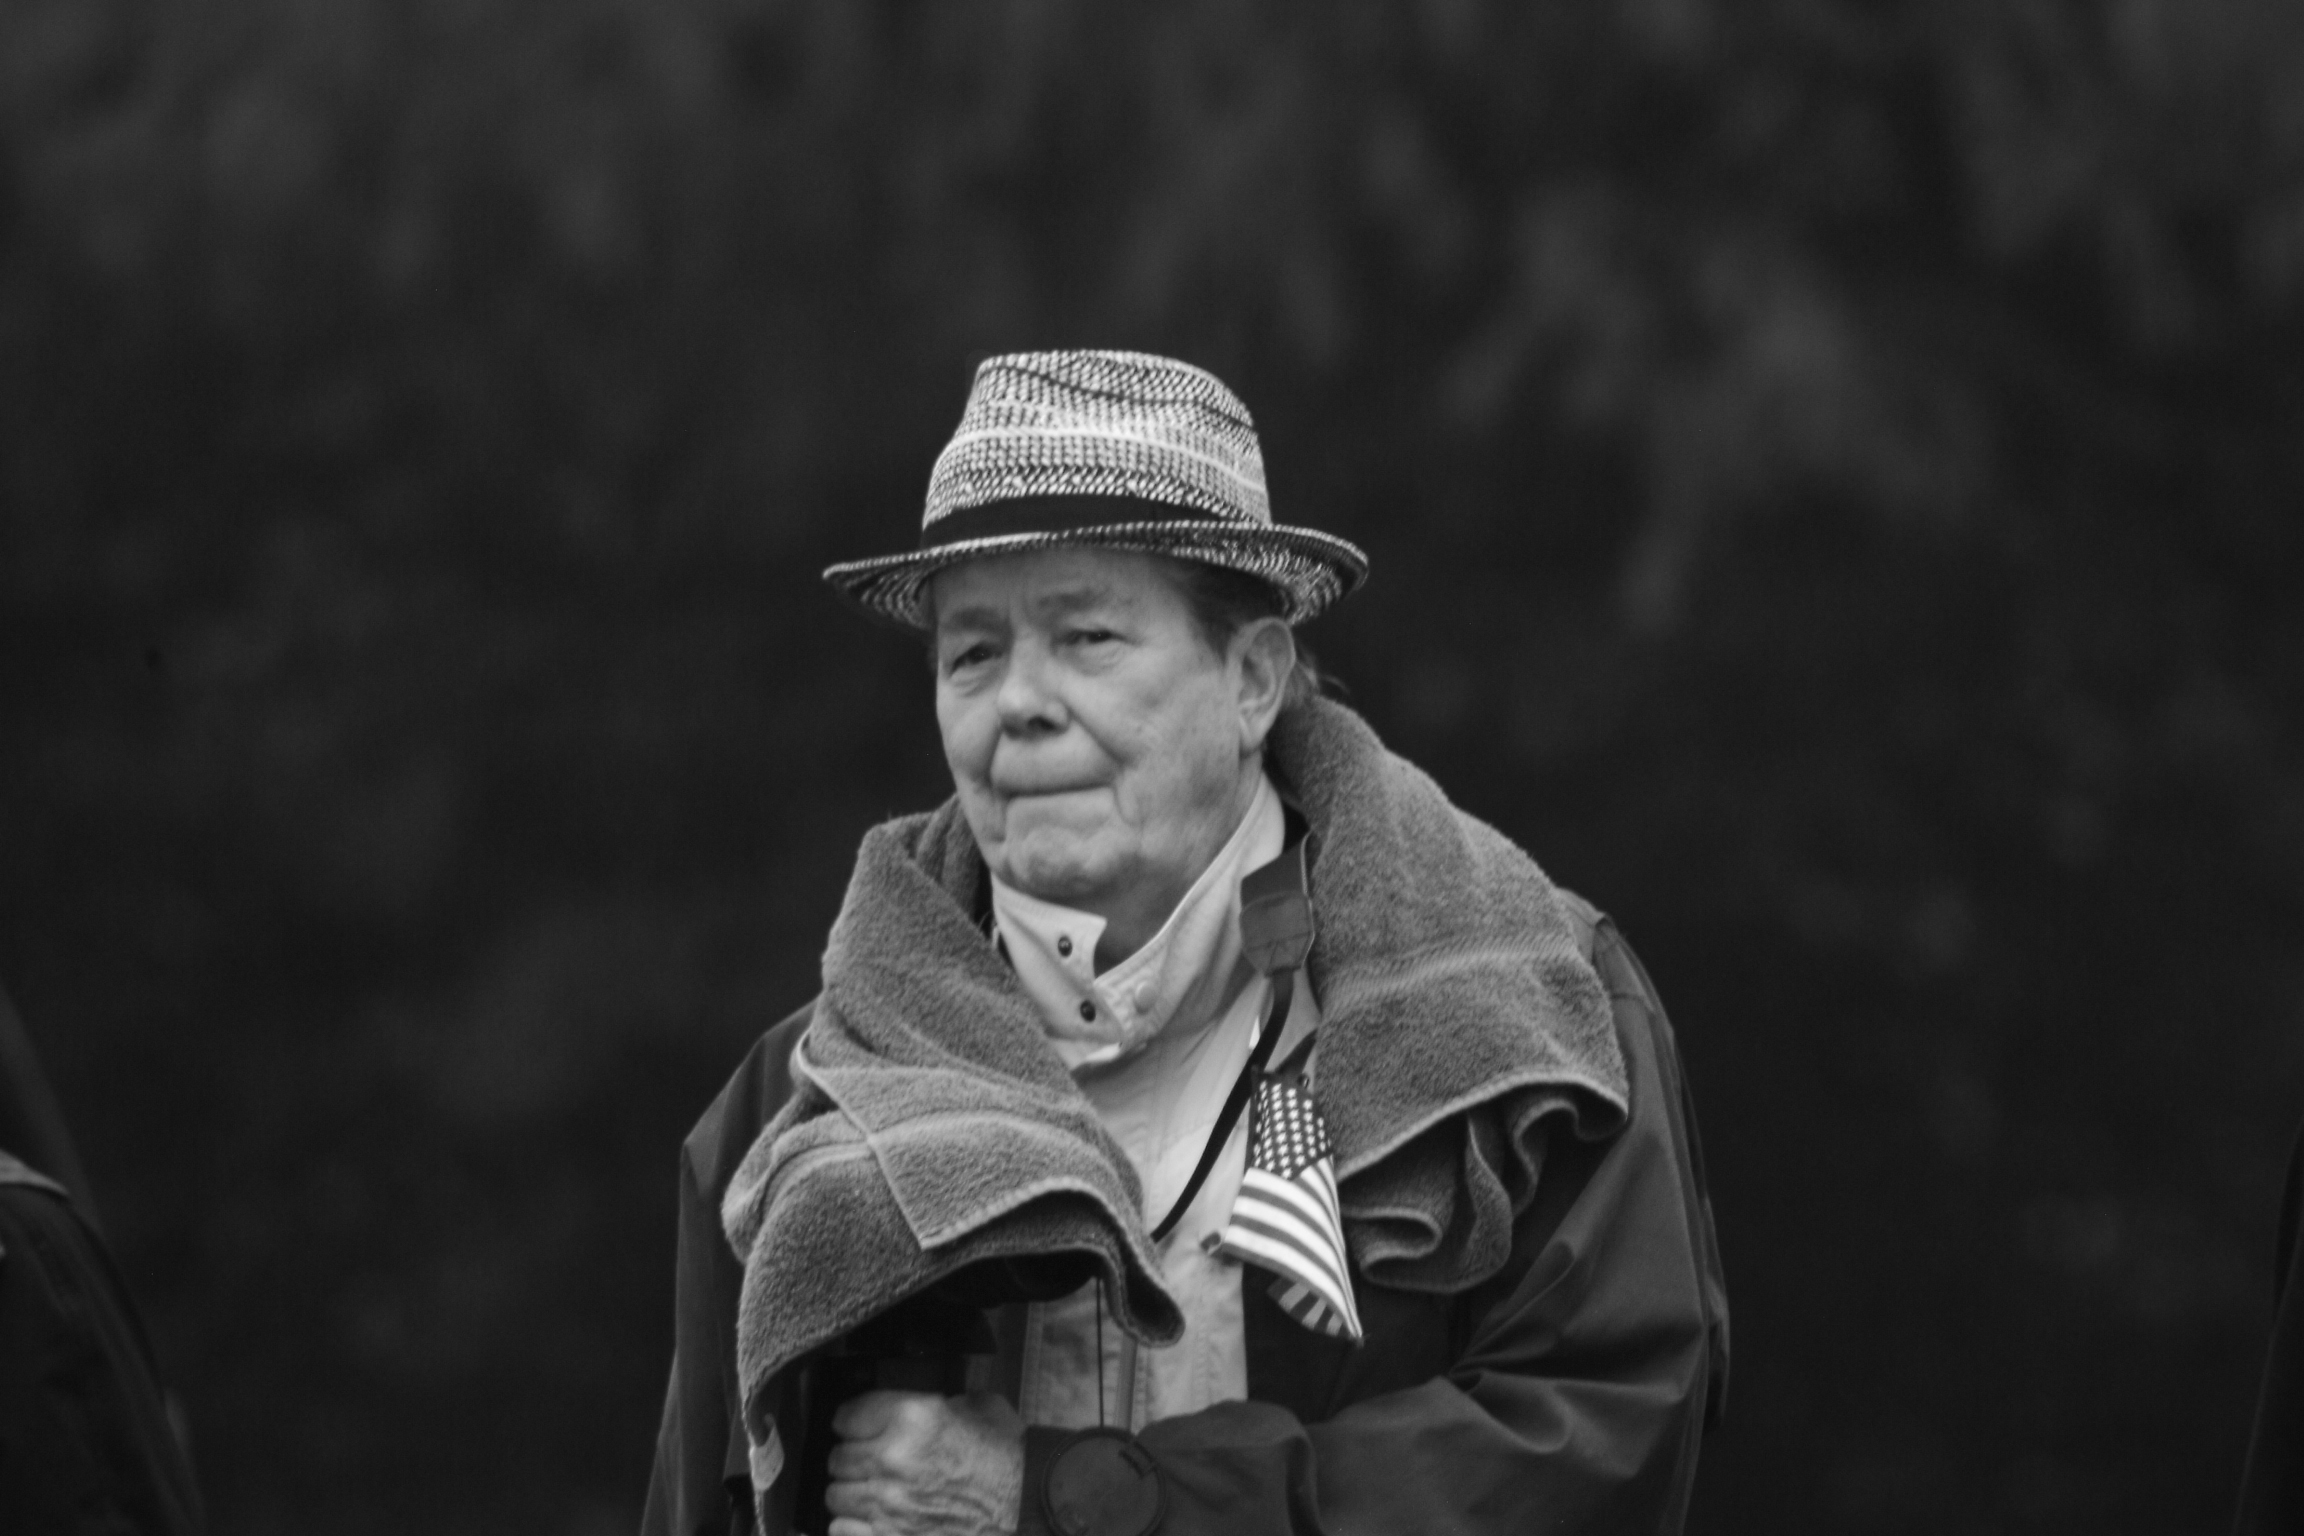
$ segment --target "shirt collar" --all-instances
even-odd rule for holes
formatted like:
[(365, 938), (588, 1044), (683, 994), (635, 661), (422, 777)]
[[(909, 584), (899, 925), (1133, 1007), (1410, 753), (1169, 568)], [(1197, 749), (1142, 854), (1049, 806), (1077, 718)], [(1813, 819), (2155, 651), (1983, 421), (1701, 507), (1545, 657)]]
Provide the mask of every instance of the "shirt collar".
[(1102, 1065), (1132, 1054), (1181, 1015), (1212, 1018), (1241, 959), (1237, 916), (1243, 876), (1279, 855), (1286, 835), (1280, 797), (1261, 773), (1254, 799), (1238, 827), (1150, 941), (1099, 977), (1094, 971), (1094, 954), (1106, 926), (1102, 918), (1028, 895), (992, 877), (992, 901), (995, 923), (1019, 982), (1040, 1009), (1051, 1040), (1072, 1069)]

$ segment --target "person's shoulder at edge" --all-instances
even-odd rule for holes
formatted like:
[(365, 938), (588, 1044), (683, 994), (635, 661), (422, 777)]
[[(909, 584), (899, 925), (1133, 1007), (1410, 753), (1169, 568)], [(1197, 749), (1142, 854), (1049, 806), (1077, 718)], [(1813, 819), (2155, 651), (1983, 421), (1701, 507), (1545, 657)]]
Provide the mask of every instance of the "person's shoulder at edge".
[(146, 1327), (104, 1238), (66, 1186), (0, 1149), (0, 1453), (0, 1531), (82, 1532), (123, 1530), (191, 1536), (205, 1528), (199, 1490), (168, 1403)]

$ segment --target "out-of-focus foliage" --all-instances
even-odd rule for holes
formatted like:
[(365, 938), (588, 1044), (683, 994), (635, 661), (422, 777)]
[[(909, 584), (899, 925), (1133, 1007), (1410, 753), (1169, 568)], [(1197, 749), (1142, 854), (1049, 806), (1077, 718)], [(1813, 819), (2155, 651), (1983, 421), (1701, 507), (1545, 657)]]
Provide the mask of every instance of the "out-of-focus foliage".
[(826, 0), (5, 0), (0, 46), (0, 969), (44, 1042), (191, 1417), (220, 1532), (617, 1531), (635, 1516), (667, 1351), (675, 1142), (757, 1028), (802, 1001), (860, 829), (943, 793), (917, 656), (841, 614), (812, 579), (827, 559), (901, 546), (975, 355), (1037, 344), (1147, 345), (1213, 366), (1258, 410), (1281, 511), (1364, 542), (1376, 581), (1313, 637), (1387, 736), (1623, 920), (1672, 1000), (1700, 1092), (1738, 1314), (1732, 1428), (1706, 1452), (1701, 1530), (2206, 1532), (2225, 1522), (2253, 1384), (2274, 1173), (2304, 1085), (2304, 533), (2304, 11), (2276, 0), (1598, 0), (1123, 7)]

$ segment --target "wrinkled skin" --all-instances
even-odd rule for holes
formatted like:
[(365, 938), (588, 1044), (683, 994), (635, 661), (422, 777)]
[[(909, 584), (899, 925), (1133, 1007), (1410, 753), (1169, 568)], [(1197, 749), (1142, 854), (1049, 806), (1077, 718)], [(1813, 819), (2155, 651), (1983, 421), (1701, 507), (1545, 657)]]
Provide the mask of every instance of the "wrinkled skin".
[(1189, 605), (1161, 557), (1097, 549), (1052, 549), (974, 560), (936, 575), (933, 584), (937, 718), (961, 806), (991, 871), (1019, 890), (1105, 918), (1098, 968), (1123, 958), (1149, 939), (1240, 823), (1257, 790), (1263, 744), (1279, 712), (1295, 659), (1293, 638), (1277, 618), (1251, 622), (1214, 650), (1194, 623)]

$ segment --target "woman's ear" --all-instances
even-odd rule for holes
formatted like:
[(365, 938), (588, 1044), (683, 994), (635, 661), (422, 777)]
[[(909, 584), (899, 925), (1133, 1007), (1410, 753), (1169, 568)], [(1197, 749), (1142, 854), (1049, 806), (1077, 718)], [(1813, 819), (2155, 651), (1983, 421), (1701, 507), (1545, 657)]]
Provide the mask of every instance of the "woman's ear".
[(1297, 658), (1292, 629), (1277, 617), (1254, 619), (1234, 635), (1230, 648), (1236, 661), (1243, 755), (1250, 755), (1260, 751), (1284, 703)]

